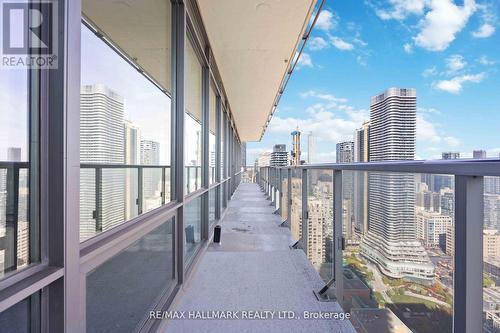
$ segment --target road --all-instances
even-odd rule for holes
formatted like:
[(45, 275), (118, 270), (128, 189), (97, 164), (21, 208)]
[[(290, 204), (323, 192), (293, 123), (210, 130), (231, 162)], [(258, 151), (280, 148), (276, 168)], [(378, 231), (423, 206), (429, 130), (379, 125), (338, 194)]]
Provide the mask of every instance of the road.
[(381, 293), (383, 298), (386, 303), (393, 303), (391, 299), (388, 295), (387, 292), (389, 288), (383, 283), (382, 277), (377, 267), (369, 262), (364, 260), (365, 263), (368, 268), (371, 272), (373, 272), (374, 281), (370, 281), (372, 287), (374, 291), (377, 291)]

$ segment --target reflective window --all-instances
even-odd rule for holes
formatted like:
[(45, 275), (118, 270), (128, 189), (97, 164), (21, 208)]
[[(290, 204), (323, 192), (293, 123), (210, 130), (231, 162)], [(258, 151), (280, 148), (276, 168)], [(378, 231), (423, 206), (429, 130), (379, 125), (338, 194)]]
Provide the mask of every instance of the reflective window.
[(215, 92), (215, 88), (212, 83), (210, 86), (209, 103), (209, 124), (210, 122), (209, 131), (209, 184), (215, 183), (216, 158), (216, 123), (217, 119), (216, 114), (217, 96)]
[(195, 50), (192, 44), (188, 39), (186, 43), (186, 103), (184, 132), (185, 180), (185, 193), (188, 194), (195, 191), (201, 187), (201, 163), (203, 154), (202, 151), (202, 127), (201, 123), (202, 107), (202, 68)]
[(87, 275), (86, 290), (86, 323), (88, 332), (133, 332), (137, 330), (163, 295), (169, 288), (175, 284), (173, 267), (174, 263), (173, 252), (172, 227), (173, 221), (169, 220), (148, 234), (141, 238), (125, 250), (91, 272)]
[[(80, 132), (80, 154), (81, 162), (80, 185), (80, 240), (83, 241), (170, 201), (170, 140), (171, 100), (167, 94), (170, 90), (170, 4), (159, 2), (154, 6), (141, 6), (135, 3), (127, 7), (106, 2), (83, 1), (83, 12), (92, 24), (90, 29), (82, 25)], [(116, 46), (154, 81), (149, 80), (110, 46)], [(139, 42), (133, 37), (150, 33), (152, 38)], [(98, 37), (92, 30), (99, 30), (104, 37)], [(112, 23), (107, 19), (110, 15), (116, 18)]]
[(213, 188), (208, 192), (209, 210), (209, 224), (212, 225), (216, 222), (216, 217), (215, 212), (216, 206), (216, 202), (217, 188)]
[(200, 196), (188, 202), (184, 207), (184, 223), (185, 227), (184, 234), (184, 255), (185, 263), (188, 263), (191, 258), (194, 254), (201, 240), (201, 222), (202, 218), (201, 213), (202, 211), (201, 206), (202, 200), (201, 202), (202, 197)]
[(0, 313), (0, 332), (13, 333), (31, 333), (40, 331), (40, 293), (38, 292), (28, 297), (17, 303), (6, 310)]
[(220, 167), (221, 171), (221, 180), (224, 180), (226, 177), (225, 167), (226, 165), (225, 155), (226, 149), (225, 143), (226, 133), (226, 113), (222, 110), (221, 109), (221, 113), (220, 136), (220, 149), (221, 157), (220, 155), (221, 163)]
[(0, 278), (9, 273), (25, 267), (32, 262), (38, 261), (38, 240), (36, 215), (30, 216), (29, 205), (37, 205), (33, 185), (29, 183), (36, 179), (32, 173), (36, 170), (30, 169), (30, 163), (36, 163), (36, 154), (38, 147), (29, 142), (38, 142), (37, 133), (30, 129), (37, 128), (37, 111), (29, 108), (30, 95), (37, 92), (29, 90), (29, 78), (27, 70), (18, 69), (12, 70), (2, 69), (0, 77)]

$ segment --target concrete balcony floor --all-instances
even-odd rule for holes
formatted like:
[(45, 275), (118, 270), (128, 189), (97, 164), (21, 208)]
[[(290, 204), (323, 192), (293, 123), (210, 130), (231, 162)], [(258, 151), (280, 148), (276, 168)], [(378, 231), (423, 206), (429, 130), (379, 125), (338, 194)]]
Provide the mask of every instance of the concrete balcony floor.
[[(288, 247), (292, 241), (288, 228), (280, 227), (280, 216), (272, 214), (274, 209), (256, 184), (242, 183), (235, 193), (221, 224), (222, 228), (222, 244), (209, 244), (207, 250), (198, 261), (190, 278), (184, 285), (173, 304), (172, 310), (185, 311), (187, 317), (189, 311), (238, 311), (239, 319), (213, 319), (209, 320), (195, 319), (181, 319), (169, 320), (166, 332), (323, 332), (355, 332), (349, 320), (319, 319), (303, 319), (303, 312), (343, 312), (337, 302), (318, 302), (312, 291), (321, 289), (323, 283), (302, 250), (292, 250)], [(273, 319), (242, 319), (243, 311), (276, 311)], [(296, 315), (296, 319), (278, 319), (278, 311), (291, 311)]]

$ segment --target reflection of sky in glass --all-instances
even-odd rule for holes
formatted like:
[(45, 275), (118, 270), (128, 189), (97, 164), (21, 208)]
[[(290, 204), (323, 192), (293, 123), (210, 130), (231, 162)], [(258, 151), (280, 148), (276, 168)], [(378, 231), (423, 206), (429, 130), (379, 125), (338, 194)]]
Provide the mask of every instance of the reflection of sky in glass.
[(27, 104), (28, 100), (27, 87), (27, 71), (23, 69), (0, 69), (0, 161), (7, 161), (7, 149), (10, 147), (17, 147), (21, 148), (21, 159), (25, 162), (28, 158), (28, 117)]
[[(170, 164), (170, 116), (171, 110), (169, 97), (162, 92), (98, 38), (87, 28), (82, 25), (82, 62), (81, 81), (82, 85), (102, 83), (125, 98), (125, 117), (140, 127), (142, 139), (160, 142), (160, 164)], [(12, 69), (10, 70), (2, 70), (0, 77), (0, 160), (6, 160), (8, 147), (20, 147), (22, 151), (22, 160), (27, 160), (28, 146), (28, 117), (27, 104), (28, 100), (27, 85), (27, 71), (23, 69)], [(199, 123), (190, 117), (186, 117), (185, 125), (186, 137), (186, 161), (196, 160), (197, 137), (196, 132), (201, 130)]]
[(170, 98), (161, 91), (97, 37), (87, 28), (82, 25), (82, 68), (81, 79), (82, 85), (102, 83), (125, 98), (125, 117), (140, 127), (142, 139), (160, 142), (160, 164), (170, 164), (170, 115), (171, 111)]

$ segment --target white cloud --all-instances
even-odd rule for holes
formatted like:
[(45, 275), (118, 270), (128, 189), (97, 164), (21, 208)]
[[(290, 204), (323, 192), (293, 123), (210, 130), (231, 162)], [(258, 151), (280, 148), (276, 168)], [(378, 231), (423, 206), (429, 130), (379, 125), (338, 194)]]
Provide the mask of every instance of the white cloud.
[(342, 39), (338, 37), (334, 36), (330, 36), (330, 41), (332, 42), (333, 46), (340, 50), (347, 51), (349, 51), (353, 49), (354, 47), (354, 45), (345, 41)]
[(435, 76), (437, 74), (437, 70), (435, 66), (433, 66), (433, 67), (425, 69), (422, 73), (422, 76), (425, 77)]
[(409, 43), (405, 43), (403, 46), (404, 51), (408, 54), (411, 54), (413, 51), (413, 46)]
[(483, 55), (476, 60), (481, 64), (487, 66), (495, 64), (495, 61), (490, 60), (487, 56)]
[(461, 92), (463, 88), (463, 84), (467, 82), (476, 83), (480, 82), (486, 78), (486, 73), (481, 73), (477, 74), (470, 74), (453, 77), (452, 79), (448, 80), (443, 80), (433, 83), (433, 87), (438, 90), (440, 90), (455, 94), (457, 94)]
[(303, 98), (312, 97), (332, 102), (336, 102), (345, 103), (348, 101), (346, 98), (338, 98), (331, 94), (320, 93), (316, 91), (312, 90), (310, 90), (299, 94)]
[(471, 33), (474, 38), (487, 38), (493, 35), (496, 29), (495, 26), (497, 22), (497, 18), (494, 9), (492, 5), (487, 3), (482, 4), (477, 4), (477, 8), (481, 11), (481, 24), (479, 28)]
[(308, 43), (308, 46), (310, 50), (315, 51), (323, 49), (328, 47), (328, 44), (326, 40), (321, 37), (314, 37), (310, 39)]
[(399, 20), (403, 20), (408, 16), (413, 14), (416, 15), (422, 15), (425, 7), (426, 0), (388, 0), (392, 7), (387, 9), (375, 8), (375, 12), (377, 16), (384, 20), (394, 19)]
[(298, 127), (303, 133), (313, 132), (319, 141), (325, 141), (335, 143), (346, 138), (352, 138), (355, 129), (360, 125), (358, 121), (356, 121), (349, 117), (344, 118), (338, 117), (332, 112), (328, 111), (322, 106), (316, 105), (308, 109), (309, 118), (304, 119), (296, 118), (291, 118), (274, 117), (270, 123), (268, 128), (269, 134), (280, 135), (288, 135), (291, 129)]
[(492, 25), (488, 23), (484, 23), (477, 31), (472, 32), (472, 36), (476, 38), (487, 38), (491, 36), (495, 31), (495, 27)]
[(451, 136), (447, 136), (443, 138), (443, 139), (446, 144), (451, 147), (458, 147), (461, 143), (461, 141), (457, 138)]
[(471, 16), (476, 10), (476, 5), (474, 0), (464, 0), (464, 6), (455, 5), (454, 0), (430, 0), (429, 5), (430, 9), (420, 21), (419, 24), (420, 32), (414, 39), (416, 45), (431, 51), (444, 51), (455, 38), (456, 34), (460, 32), (465, 26)]
[(302, 52), (302, 53), (298, 60), (297, 64), (297, 68), (306, 67), (313, 67), (312, 59), (308, 53)]
[(417, 145), (425, 148), (423, 149), (430, 151), (442, 151), (456, 147), (460, 145), (461, 141), (457, 138), (441, 133), (440, 125), (433, 121), (427, 118), (427, 115), (421, 114), (417, 114)]
[(362, 56), (358, 55), (356, 58), (356, 62), (357, 61), (359, 65), (363, 66), (367, 66), (367, 62), (365, 58)]
[(333, 13), (328, 10), (322, 10), (319, 15), (315, 25), (315, 28), (320, 29), (326, 31), (328, 31), (335, 27), (336, 25), (335, 17)]
[(456, 55), (452, 55), (445, 59), (446, 65), (448, 69), (449, 73), (454, 73), (464, 68), (467, 64), (467, 63), (461, 55), (455, 54)]

